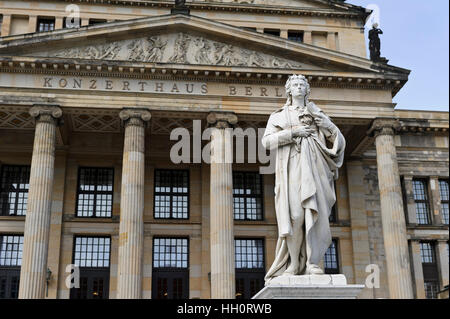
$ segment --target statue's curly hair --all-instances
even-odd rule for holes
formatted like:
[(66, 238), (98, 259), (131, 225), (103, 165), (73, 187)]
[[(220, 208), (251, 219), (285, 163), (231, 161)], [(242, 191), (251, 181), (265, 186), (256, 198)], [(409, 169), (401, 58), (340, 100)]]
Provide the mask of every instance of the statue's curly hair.
[(289, 76), (289, 77), (286, 83), (285, 88), (286, 92), (287, 100), (285, 105), (287, 106), (292, 105), (291, 84), (291, 83), (294, 79), (298, 79), (304, 82), (306, 86), (305, 105), (307, 105), (309, 99), (310, 93), (310, 86), (308, 81), (305, 76), (301, 75), (295, 75), (296, 74)]

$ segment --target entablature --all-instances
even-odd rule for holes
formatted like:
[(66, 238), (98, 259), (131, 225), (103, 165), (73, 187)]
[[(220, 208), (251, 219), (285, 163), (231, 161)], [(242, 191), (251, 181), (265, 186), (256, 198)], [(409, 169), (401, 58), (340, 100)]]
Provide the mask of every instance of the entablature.
[[(309, 2), (318, 4), (321, 6), (314, 6), (288, 5), (285, 3), (269, 4), (264, 2), (246, 1), (191, 1), (187, 0), (186, 5), (193, 11), (197, 10), (206, 11), (220, 11), (241, 13), (254, 13), (258, 14), (265, 13), (283, 15), (293, 15), (319, 17), (327, 17), (353, 19), (357, 19), (364, 22), (371, 12), (357, 6), (335, 1), (318, 0)], [(171, 9), (174, 5), (174, 1), (127, 0), (59, 0), (62, 2), (98, 5), (103, 5), (127, 7), (135, 7), (164, 8)], [(31, 1), (39, 1), (37, 0), (28, 0)]]

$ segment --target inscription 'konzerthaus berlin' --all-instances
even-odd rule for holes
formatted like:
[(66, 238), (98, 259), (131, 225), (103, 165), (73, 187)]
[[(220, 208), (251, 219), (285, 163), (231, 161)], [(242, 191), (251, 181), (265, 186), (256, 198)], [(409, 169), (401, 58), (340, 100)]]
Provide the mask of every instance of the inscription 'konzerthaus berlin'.
[(59, 77), (35, 76), (30, 80), (24, 75), (18, 75), (0, 76), (0, 86), (9, 87), (17, 85), (23, 87), (48, 89), (85, 90), (100, 91), (123, 92), (150, 93), (185, 94), (204, 95), (246, 96), (282, 98), (285, 96), (284, 88), (267, 85), (230, 84), (226, 85), (219, 83), (210, 83), (179, 81), (148, 80), (136, 79), (121, 79), (98, 77)]

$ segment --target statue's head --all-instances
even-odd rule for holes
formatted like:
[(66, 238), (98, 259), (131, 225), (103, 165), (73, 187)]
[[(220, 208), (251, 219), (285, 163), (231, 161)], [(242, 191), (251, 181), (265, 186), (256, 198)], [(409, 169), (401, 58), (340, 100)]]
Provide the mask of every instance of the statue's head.
[(295, 97), (303, 97), (305, 100), (305, 106), (308, 101), (310, 93), (310, 86), (306, 78), (302, 75), (291, 75), (288, 79), (285, 86), (287, 99), (286, 105), (292, 105), (292, 98)]
[(378, 23), (374, 23), (373, 26), (374, 29), (378, 28), (379, 24), (378, 26)]

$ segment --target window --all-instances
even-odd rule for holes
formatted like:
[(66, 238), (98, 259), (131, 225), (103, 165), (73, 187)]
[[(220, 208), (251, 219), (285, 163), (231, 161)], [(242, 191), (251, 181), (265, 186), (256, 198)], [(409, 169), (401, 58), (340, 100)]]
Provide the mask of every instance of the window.
[(0, 179), (0, 215), (11, 215), (24, 216), (26, 215), (28, 196), (30, 172), (30, 166), (3, 165), (1, 170)]
[(158, 169), (155, 170), (154, 203), (154, 218), (157, 219), (169, 218), (178, 219), (189, 219), (189, 171), (185, 170), (166, 170)]
[(449, 223), (449, 181), (447, 180), (439, 180), (440, 197), (441, 203), (441, 213), (442, 219), (444, 224), (448, 225)]
[(439, 278), (436, 260), (434, 242), (421, 242), (420, 247), (421, 257), (423, 270), (425, 290), (427, 300), (428, 299), (437, 299), (437, 294), (440, 289)]
[(94, 25), (104, 23), (108, 22), (107, 21), (106, 19), (89, 19), (89, 25)]
[(339, 269), (338, 248), (338, 244), (337, 239), (333, 239), (332, 242), (324, 256), (324, 263), (325, 273), (328, 274), (339, 274)]
[(276, 29), (264, 29), (264, 33), (267, 34), (275, 36), (280, 36), (280, 30)]
[(112, 213), (113, 197), (113, 184), (114, 168), (80, 168), (78, 174), (78, 181), (77, 208), (76, 216), (81, 217), (111, 217)]
[(293, 31), (288, 31), (288, 39), (292, 41), (301, 42), (303, 42), (303, 32)]
[(153, 240), (153, 263), (152, 286), (152, 299), (185, 299), (189, 298), (189, 241), (187, 238), (163, 238), (155, 237)]
[(264, 243), (263, 239), (235, 239), (235, 257), (236, 279), (236, 299), (250, 299), (264, 287), (265, 266), (264, 251)]
[(0, 299), (14, 299), (18, 298), (20, 275), (20, 270), (22, 258), (23, 244), (23, 235), (0, 235)]
[(37, 23), (37, 30), (38, 32), (42, 32), (53, 31), (55, 28), (55, 19), (53, 18), (38, 18)]
[(110, 251), (111, 241), (109, 237), (98, 237), (76, 236), (74, 240), (73, 263), (80, 268), (80, 288), (72, 288), (70, 298), (73, 299), (107, 299), (109, 296), (110, 259)]
[(263, 189), (262, 176), (256, 172), (233, 172), (233, 198), (234, 220), (263, 220)]
[(428, 197), (427, 181), (422, 179), (413, 179), (413, 193), (415, 202), (417, 223), (424, 225), (430, 224), (430, 210), (429, 206)]
[(249, 31), (253, 31), (256, 32), (257, 30), (257, 28), (255, 27), (244, 27), (242, 28)]

